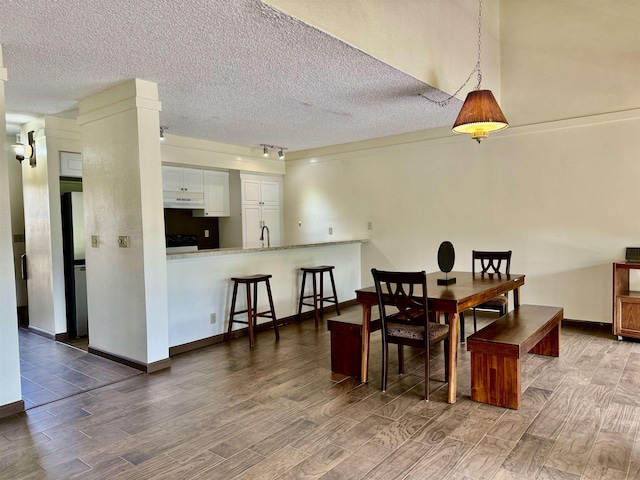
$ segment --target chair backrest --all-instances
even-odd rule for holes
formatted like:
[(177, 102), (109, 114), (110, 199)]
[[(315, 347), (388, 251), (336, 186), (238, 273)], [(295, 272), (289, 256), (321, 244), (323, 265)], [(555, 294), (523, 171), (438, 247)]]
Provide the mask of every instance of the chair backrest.
[(472, 272), (476, 274), (476, 262), (479, 262), (481, 268), (478, 273), (493, 275), (496, 274), (510, 274), (510, 263), (512, 251), (474, 251), (472, 253)]
[(425, 326), (427, 321), (427, 297), (426, 272), (400, 272), (380, 271), (373, 268), (372, 272), (377, 294), (383, 333), (386, 333), (387, 322)]

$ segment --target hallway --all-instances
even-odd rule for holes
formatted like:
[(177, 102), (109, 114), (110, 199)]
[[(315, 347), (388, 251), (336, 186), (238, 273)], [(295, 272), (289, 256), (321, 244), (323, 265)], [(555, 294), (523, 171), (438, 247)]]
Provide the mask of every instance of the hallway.
[(22, 394), (26, 409), (41, 405), (123, 380), (142, 373), (138, 370), (89, 353), (73, 346), (51, 340), (21, 328), (19, 332), (20, 361)]

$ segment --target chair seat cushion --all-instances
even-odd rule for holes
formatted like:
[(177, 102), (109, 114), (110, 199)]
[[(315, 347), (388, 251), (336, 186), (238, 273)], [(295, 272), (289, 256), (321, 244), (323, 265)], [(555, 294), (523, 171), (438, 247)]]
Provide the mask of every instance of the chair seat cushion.
[(497, 309), (506, 309), (508, 304), (508, 300), (506, 296), (497, 296), (477, 306), (476, 308)]
[[(420, 340), (424, 339), (424, 327), (415, 325), (411, 325), (392, 323), (387, 323), (387, 335), (393, 337), (397, 337), (409, 339)], [(444, 324), (429, 322), (429, 339), (430, 343), (439, 342), (449, 334), (449, 326)]]

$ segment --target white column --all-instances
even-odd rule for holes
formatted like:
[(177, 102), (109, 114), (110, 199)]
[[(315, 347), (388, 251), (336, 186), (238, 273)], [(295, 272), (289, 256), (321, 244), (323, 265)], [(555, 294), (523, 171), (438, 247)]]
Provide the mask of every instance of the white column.
[[(78, 123), (82, 127), (83, 183), (86, 245), (87, 287), (90, 349), (132, 361), (152, 371), (169, 366), (166, 262), (159, 135), (159, 112), (161, 108), (156, 84), (138, 79), (132, 79), (80, 101)], [(91, 247), (91, 235), (98, 235), (98, 247)], [(119, 247), (119, 237), (126, 237), (127, 248)]]
[[(8, 161), (17, 161), (7, 157), (6, 136), (2, 133), (0, 151), (0, 416), (4, 416), (24, 409), (24, 404), (21, 398), (20, 372), (18, 339), (16, 290), (15, 285), (10, 204)], [(4, 85), (7, 79), (7, 74), (2, 61), (2, 51), (0, 46), (0, 132), (6, 132)]]

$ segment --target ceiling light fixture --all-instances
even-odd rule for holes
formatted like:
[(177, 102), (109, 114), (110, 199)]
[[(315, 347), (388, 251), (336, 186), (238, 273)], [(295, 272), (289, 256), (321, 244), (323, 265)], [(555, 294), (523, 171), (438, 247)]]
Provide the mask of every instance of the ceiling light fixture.
[(260, 144), (261, 147), (263, 147), (263, 157), (267, 158), (269, 155), (269, 150), (277, 151), (280, 160), (284, 160), (285, 156), (284, 152), (288, 148), (265, 144)]
[(168, 127), (166, 127), (160, 126), (160, 136), (159, 138), (161, 142), (165, 140), (164, 134), (164, 130), (168, 129)]
[(453, 133), (468, 134), (479, 143), (483, 139), (488, 137), (489, 132), (502, 130), (510, 126), (491, 91), (480, 89), (482, 77), (481, 68), (481, 31), (482, 9), (482, 0), (479, 0), (478, 29), (478, 55), (476, 65), (463, 85), (452, 95), (441, 101), (435, 101), (421, 94), (425, 98), (443, 107), (464, 88), (474, 74), (477, 73), (477, 84), (474, 91), (469, 92), (457, 117), (452, 128)]
[(31, 167), (35, 167), (36, 165), (35, 143), (34, 136), (34, 131), (30, 131), (28, 134), (28, 145), (25, 145), (19, 142), (13, 145), (13, 147), (16, 153), (16, 159), (21, 163), (25, 158), (29, 158), (29, 163)]

